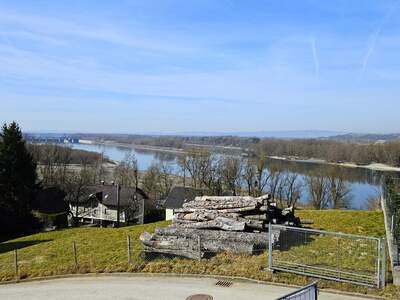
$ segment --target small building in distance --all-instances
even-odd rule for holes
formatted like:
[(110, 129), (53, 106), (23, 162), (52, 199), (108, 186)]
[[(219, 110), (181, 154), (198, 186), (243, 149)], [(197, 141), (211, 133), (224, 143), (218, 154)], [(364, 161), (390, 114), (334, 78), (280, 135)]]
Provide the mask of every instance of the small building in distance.
[(207, 191), (202, 189), (196, 189), (191, 187), (175, 186), (171, 190), (164, 202), (163, 206), (165, 210), (165, 220), (172, 220), (176, 209), (181, 208), (184, 203), (194, 200), (198, 196), (202, 196), (207, 194)]
[[(109, 185), (101, 184), (103, 185), (88, 186), (76, 202), (70, 200), (70, 210), (74, 219), (79, 222), (107, 227), (108, 226), (116, 226), (118, 221), (118, 185), (113, 184)], [(144, 212), (145, 200), (149, 199), (141, 189), (121, 186), (119, 188), (119, 219), (120, 225), (139, 224), (143, 224), (144, 220)]]

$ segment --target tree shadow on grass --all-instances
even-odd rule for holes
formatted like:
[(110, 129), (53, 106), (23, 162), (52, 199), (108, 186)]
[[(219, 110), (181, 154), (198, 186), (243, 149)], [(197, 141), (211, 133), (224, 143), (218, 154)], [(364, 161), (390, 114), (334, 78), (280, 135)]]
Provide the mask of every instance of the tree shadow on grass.
[(48, 240), (32, 240), (24, 241), (6, 242), (0, 243), (0, 254), (12, 251), (16, 249), (20, 249), (38, 244), (46, 242), (53, 241), (50, 239), (46, 239)]
[(287, 251), (289, 251), (291, 248), (300, 246), (304, 246), (308, 245), (313, 242), (318, 235), (318, 234), (292, 230), (281, 230), (279, 233), (279, 238), (276, 242), (273, 247), (274, 250)]

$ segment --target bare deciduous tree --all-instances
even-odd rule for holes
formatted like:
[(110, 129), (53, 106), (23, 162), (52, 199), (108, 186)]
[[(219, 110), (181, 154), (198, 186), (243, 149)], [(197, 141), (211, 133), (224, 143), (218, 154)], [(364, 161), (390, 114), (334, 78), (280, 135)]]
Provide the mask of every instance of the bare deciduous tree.
[(222, 195), (223, 191), (223, 184), (222, 175), (220, 167), (221, 167), (220, 161), (215, 155), (211, 155), (208, 162), (207, 167), (203, 171), (202, 181), (203, 185), (204, 186), (208, 189), (211, 194), (216, 195)]
[(58, 185), (63, 184), (66, 180), (67, 173), (68, 171), (68, 167), (71, 162), (71, 154), (72, 150), (70, 148), (57, 146), (56, 145), (48, 144), (38, 148), (38, 152), (34, 155), (40, 157), (39, 171), (44, 185)]
[(158, 175), (159, 173), (159, 184), (158, 182), (159, 188), (160, 196), (162, 199), (166, 198), (170, 191), (174, 183), (172, 175), (172, 166), (165, 162), (161, 162), (157, 165), (159, 169)]
[(267, 167), (267, 160), (264, 152), (260, 151), (259, 150), (257, 157), (253, 162), (255, 166), (256, 170), (256, 183), (255, 192), (256, 196), (260, 196), (265, 190), (271, 178), (271, 174), (268, 172)]
[[(65, 181), (62, 185), (62, 189), (66, 192), (66, 201), (75, 205), (76, 212), (71, 212), (73, 216), (78, 216), (79, 207), (81, 198), (88, 194), (88, 186), (90, 185), (92, 176), (90, 168), (88, 165), (84, 165), (80, 170), (70, 170), (67, 177)], [(78, 225), (78, 222), (75, 222), (75, 225)]]
[(295, 206), (297, 202), (300, 198), (303, 185), (300, 178), (298, 174), (294, 173), (287, 173), (283, 181), (284, 185), (284, 198), (286, 202), (286, 206), (289, 207), (295, 207)]
[(254, 164), (251, 160), (248, 159), (244, 162), (243, 167), (243, 180), (246, 186), (248, 195), (255, 196), (256, 194), (255, 188), (256, 186), (256, 177), (257, 173), (256, 168)]
[(132, 187), (137, 187), (138, 185), (138, 176), (139, 178), (138, 171), (138, 165), (137, 160), (134, 154), (134, 153), (131, 152), (126, 154), (125, 158), (115, 167), (114, 172), (114, 177), (117, 182), (122, 185)]
[(159, 168), (156, 164), (152, 164), (143, 175), (141, 183), (142, 183), (142, 187), (144, 191), (149, 197), (151, 199), (155, 200), (159, 198), (159, 180), (160, 172)]
[(93, 183), (96, 184), (104, 180), (105, 181), (108, 175), (108, 170), (104, 167), (105, 157), (104, 152), (101, 152), (100, 155), (101, 156), (92, 163), (91, 164), (93, 180)]
[(381, 195), (372, 195), (368, 197), (367, 200), (366, 208), (369, 210), (373, 211), (377, 210), (381, 210)]
[(331, 206), (336, 209), (345, 208), (348, 206), (348, 203), (350, 199), (350, 189), (347, 182), (344, 179), (340, 174), (330, 174), (328, 181), (329, 181), (329, 195), (328, 195)]
[(194, 188), (202, 188), (206, 187), (211, 190), (218, 190), (218, 181), (219, 183), (218, 175), (217, 160), (215, 155), (212, 155), (210, 151), (202, 149), (188, 149), (185, 154), (178, 159), (178, 163), (181, 169), (183, 176), (183, 182), (185, 186), (189, 181)]
[(205, 174), (204, 169), (207, 164), (205, 161), (209, 160), (210, 154), (208, 151), (205, 151), (193, 149), (188, 149), (184, 155), (179, 161), (184, 173), (189, 175), (192, 185), (196, 188), (202, 186), (202, 177)]
[(272, 200), (280, 200), (278, 198), (282, 192), (281, 187), (280, 189), (283, 172), (281, 169), (275, 169), (271, 168), (270, 170), (270, 174), (269, 174), (267, 183)]
[(179, 167), (181, 172), (180, 171), (182, 178), (182, 185), (185, 186), (187, 185), (187, 164), (188, 166), (187, 159), (187, 155), (180, 155), (178, 158), (177, 163)]
[(233, 195), (237, 195), (240, 189), (242, 176), (242, 162), (240, 158), (236, 157), (230, 157), (228, 156), (221, 159), (220, 163), (221, 177), (224, 184), (227, 188)]
[(329, 182), (328, 178), (320, 174), (317, 174), (306, 177), (306, 182), (310, 198), (310, 202), (314, 209), (324, 209), (328, 207), (329, 203)]

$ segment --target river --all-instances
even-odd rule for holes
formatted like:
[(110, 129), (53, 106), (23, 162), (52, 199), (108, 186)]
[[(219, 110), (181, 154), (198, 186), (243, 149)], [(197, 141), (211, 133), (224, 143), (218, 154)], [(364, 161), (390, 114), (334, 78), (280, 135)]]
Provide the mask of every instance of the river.
[[(378, 195), (380, 191), (382, 178), (385, 173), (381, 171), (376, 171), (360, 168), (353, 168), (331, 165), (316, 163), (289, 161), (285, 160), (269, 159), (267, 169), (273, 168), (299, 174), (302, 178), (314, 171), (320, 171), (328, 173), (332, 171), (340, 172), (348, 183), (350, 188), (350, 197), (349, 208), (356, 209), (366, 209), (368, 198)], [(87, 144), (70, 144), (72, 148), (102, 153), (112, 160), (117, 161), (121, 161), (130, 152), (135, 154), (138, 162), (139, 169), (143, 171), (147, 170), (152, 163), (157, 162), (168, 162), (174, 170), (178, 170), (177, 161), (178, 153), (138, 149), (129, 147), (109, 145)], [(306, 190), (303, 190), (301, 201), (306, 201), (308, 197)]]

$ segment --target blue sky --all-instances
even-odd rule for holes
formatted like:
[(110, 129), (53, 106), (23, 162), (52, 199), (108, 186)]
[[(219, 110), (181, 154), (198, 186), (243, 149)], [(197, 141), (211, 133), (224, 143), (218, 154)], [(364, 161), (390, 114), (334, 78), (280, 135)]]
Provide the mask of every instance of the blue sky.
[(93, 132), (128, 132), (223, 131), (330, 130), (360, 132), (399, 132), (400, 88), (400, 2), (383, 0), (303, 1), (237, 1), (233, 0), (149, 1), (0, 1), (0, 121), (17, 120), (26, 131), (47, 130)]

